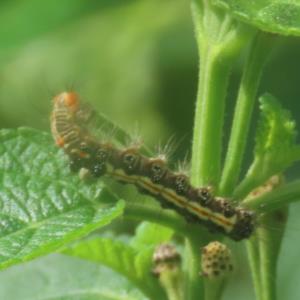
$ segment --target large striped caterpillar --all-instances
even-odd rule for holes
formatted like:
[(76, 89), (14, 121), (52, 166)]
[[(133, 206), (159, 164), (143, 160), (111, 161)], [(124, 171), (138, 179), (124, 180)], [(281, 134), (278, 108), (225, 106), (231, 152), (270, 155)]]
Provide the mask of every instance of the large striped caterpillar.
[(255, 223), (255, 216), (253, 212), (239, 207), (235, 207), (225, 198), (213, 196), (209, 189), (205, 187), (196, 188), (191, 185), (188, 177), (183, 173), (170, 170), (163, 158), (149, 158), (141, 154), (136, 146), (124, 149), (120, 149), (112, 144), (99, 141), (88, 132), (79, 116), (81, 110), (78, 95), (72, 92), (63, 92), (54, 98), (54, 104), (51, 119), (51, 128), (53, 136), (57, 145), (62, 148), (69, 157), (71, 169), (75, 172), (85, 167), (95, 178), (106, 174), (121, 182), (135, 185), (140, 192), (151, 195), (160, 202), (162, 206), (176, 211), (187, 220), (203, 224), (210, 230), (220, 232), (237, 241), (250, 237), (254, 229)]

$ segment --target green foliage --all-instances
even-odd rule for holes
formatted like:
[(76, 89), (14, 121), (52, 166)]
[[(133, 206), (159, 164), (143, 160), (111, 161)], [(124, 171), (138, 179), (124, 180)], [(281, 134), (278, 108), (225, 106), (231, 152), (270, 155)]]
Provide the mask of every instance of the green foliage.
[(290, 0), (280, 0), (276, 1), (270, 0), (258, 0), (254, 1), (234, 0), (212, 0), (213, 3), (225, 9), (235, 17), (260, 29), (261, 30), (273, 33), (285, 35), (300, 35), (300, 4), (298, 1)]
[(193, 144), (192, 145), (192, 159), (191, 178), (194, 185), (212, 185), (216, 186), (220, 178), (221, 166), (222, 140), (222, 136), (225, 108), (225, 102), (229, 78), (231, 67), (241, 49), (248, 41), (252, 35), (253, 31), (248, 27), (241, 24), (220, 10), (213, 8), (209, 1), (192, 0), (192, 7), (193, 18), (196, 30), (196, 38), (198, 46), (199, 56), (205, 62), (199, 70), (199, 80), (198, 92), (195, 111)]
[(136, 249), (122, 242), (117, 241), (116, 239), (94, 238), (86, 241), (82, 241), (65, 250), (64, 253), (81, 258), (89, 260), (106, 265), (121, 274), (122, 274), (138, 287), (151, 299), (163, 299), (164, 296), (156, 278), (151, 273), (153, 247), (149, 249)]
[(12, 267), (0, 273), (0, 298), (12, 300), (31, 300), (35, 299), (52, 300), (146, 300), (147, 298), (134, 286), (124, 277), (105, 267), (88, 261), (64, 255), (55, 254), (47, 257), (41, 258), (23, 265)]
[(151, 273), (151, 269), (153, 268), (152, 261), (153, 252), (156, 245), (169, 240), (172, 234), (172, 230), (159, 225), (147, 222), (143, 222), (138, 226), (136, 234), (129, 243), (122, 242), (111, 238), (102, 238), (98, 237), (85, 240), (63, 250), (63, 253), (96, 262), (107, 266), (128, 278), (133, 283), (151, 299), (162, 299), (165, 297), (160, 287), (157, 280)]
[[(251, 138), (248, 132), (265, 59), (273, 45), (273, 36), (259, 31), (288, 35), (300, 35), (300, 6), (297, 1), (271, 0), (242, 1), (236, 0), (193, 0), (193, 11), (199, 54), (201, 61), (199, 89), (194, 113), (196, 49), (191, 41), (192, 33), (188, 2), (179, 0), (99, 1), (83, 2), (79, 0), (45, 1), (29, 0), (25, 1), (2, 1), (0, 18), (5, 25), (0, 31), (2, 42), (0, 49), (0, 119), (2, 127), (17, 127), (26, 123), (34, 127), (49, 127), (48, 117), (44, 118), (45, 110), (49, 111), (50, 93), (40, 89), (49, 89), (57, 93), (72, 81), (82, 97), (123, 125), (132, 127), (132, 120), (136, 120), (144, 126), (142, 135), (154, 142), (178, 129), (178, 136), (186, 135), (191, 129), (192, 112), (195, 116), (192, 161), (192, 182), (197, 185), (204, 184), (215, 185), (215, 191), (237, 198), (257, 212), (268, 212), (300, 199), (299, 179), (287, 184), (277, 190), (255, 198), (243, 200), (244, 196), (274, 174), (282, 172), (300, 158), (300, 150), (296, 142), (295, 123), (288, 112), (269, 94), (261, 98), (261, 116), (257, 131), (253, 162), (245, 177), (236, 188), (245, 155), (243, 150)], [(161, 211), (158, 205), (143, 206), (145, 197), (137, 196), (129, 189), (124, 192), (126, 205), (110, 192), (102, 179), (96, 182), (85, 182), (76, 174), (69, 172), (65, 155), (55, 147), (49, 134), (23, 128), (16, 130), (0, 130), (0, 269), (63, 249), (65, 256), (58, 255), (28, 263), (23, 267), (15, 266), (0, 273), (0, 299), (91, 300), (110, 299), (164, 299), (165, 295), (157, 280), (151, 276), (153, 250), (157, 244), (173, 239), (175, 233), (185, 238), (184, 254), (185, 300), (204, 299), (203, 279), (199, 276), (199, 250), (211, 237), (198, 226), (186, 223), (183, 218), (168, 210)], [(258, 299), (275, 300), (275, 277), (284, 224), (277, 236), (264, 228), (257, 229), (258, 236), (249, 243), (254, 259), (252, 273), (261, 283)], [(245, 100), (235, 114), (232, 128), (240, 131), (235, 137), (236, 143), (229, 143), (234, 161), (240, 155), (238, 163), (232, 163), (227, 178), (235, 177), (231, 184), (226, 183), (218, 190), (222, 169), (226, 116), (232, 112), (226, 94), (235, 95), (235, 88), (228, 89), (229, 76), (236, 67), (240, 54), (251, 42), (251, 46), (239, 90), (240, 98)], [(150, 220), (158, 224), (143, 222), (125, 242), (117, 237), (118, 232), (131, 232), (131, 227), (115, 225), (113, 238), (105, 238), (99, 233), (94, 237), (70, 243), (109, 223), (120, 215), (140, 220)], [(97, 115), (98, 122), (92, 124), (89, 129), (97, 131), (104, 123), (115, 128), (115, 139), (122, 144), (128, 142), (129, 135), (104, 116)], [(289, 76), (284, 76), (276, 86), (290, 88)], [(277, 225), (267, 213), (261, 223), (265, 225)], [(279, 97), (288, 102), (298, 98), (291, 93), (288, 97)], [(261, 90), (273, 90), (275, 83), (269, 80), (271, 89), (262, 85)], [(222, 291), (222, 286), (215, 284), (214, 291)], [(117, 185), (112, 185), (115, 193), (121, 188)], [(256, 32), (261, 38), (252, 40)], [(100, 265), (106, 265), (115, 271), (108, 270)], [(283, 57), (295, 64), (293, 58)], [(190, 143), (184, 143), (185, 151)], [(213, 298), (207, 292), (206, 299)]]
[(283, 109), (279, 102), (268, 93), (260, 98), (261, 118), (259, 122), (256, 134), (256, 143), (254, 153), (254, 159), (245, 178), (236, 191), (236, 196), (245, 196), (254, 188), (262, 184), (273, 175), (283, 171), (294, 162), (300, 159), (300, 146), (296, 144), (296, 136), (295, 123), (288, 111)]
[[(251, 117), (260, 80), (265, 61), (270, 56), (269, 51), (274, 45), (272, 35), (260, 32), (259, 29), (284, 34), (299, 34), (299, 6), (293, 2), (286, 3), (277, 1), (276, 4), (269, 1), (209, 1), (193, 0), (193, 7), (196, 35), (201, 62), (197, 100), (196, 104), (192, 159), (192, 179), (195, 184), (209, 184), (214, 186), (216, 191), (242, 201), (253, 189), (262, 185), (273, 175), (284, 172), (289, 166), (300, 158), (300, 149), (295, 142), (295, 125), (289, 114), (270, 96), (265, 95), (261, 100), (262, 119), (258, 127), (254, 155), (254, 160), (245, 177), (236, 188), (236, 183), (239, 178), (240, 170), (246, 142), (249, 138), (248, 131), (250, 127)], [(282, 234), (275, 237), (269, 231), (265, 231), (263, 235), (264, 241), (254, 240), (248, 252), (251, 264), (260, 268), (252, 267), (253, 278), (259, 278), (259, 273), (263, 274), (261, 278), (263, 282), (261, 288), (256, 284), (256, 294), (260, 300), (274, 300), (276, 296), (276, 287), (274, 281), (276, 266), (282, 238)], [(238, 56), (238, 46), (246, 46), (247, 42), (251, 45), (240, 84), (232, 125), (230, 139), (224, 164), (223, 177), (220, 185), (221, 157), (222, 139), (227, 100), (226, 95), (230, 71)], [(219, 299), (219, 296), (212, 296), (201, 289), (201, 283), (196, 280), (196, 271), (191, 264), (188, 269), (189, 299), (197, 299), (197, 296), (208, 299)], [(289, 201), (296, 201), (299, 194), (299, 188), (295, 190), (296, 182), (282, 190), (276, 204), (271, 202), (272, 192), (268, 197), (268, 210), (285, 206), (283, 195), (289, 194)], [(263, 197), (259, 197), (261, 206), (251, 205), (259, 211), (264, 209)], [(189, 260), (197, 260), (196, 251), (190, 251)], [(252, 31), (256, 35), (251, 34), (251, 29), (247, 28), (241, 20), (253, 26)], [(196, 241), (188, 240), (191, 249), (197, 245)], [(214, 290), (222, 289), (221, 285), (215, 285)], [(227, 37), (231, 37), (230, 44), (226, 44)], [(265, 27), (257, 26), (264, 22)], [(219, 46), (218, 41), (226, 42)], [(258, 36), (254, 41), (253, 36)]]
[(18, 130), (1, 130), (0, 135), (0, 199), (1, 207), (0, 220), (1, 224), (0, 231), (0, 267), (2, 268), (34, 258), (54, 251), (73, 240), (80, 238), (88, 233), (109, 223), (115, 218), (122, 214), (124, 205), (122, 201), (117, 204), (110, 202), (116, 200), (101, 184), (88, 185), (76, 176), (71, 176), (61, 152), (57, 150), (48, 134), (29, 129), (20, 129)]
[(151, 247), (170, 240), (174, 233), (172, 229), (157, 224), (146, 222), (142, 222), (137, 228), (135, 235), (131, 242), (131, 244), (134, 248), (141, 249), (145, 247)]
[[(289, 157), (284, 159), (291, 159), (289, 155), (293, 153), (295, 149), (296, 136), (295, 123), (291, 116), (290, 112), (283, 109), (281, 105), (276, 98), (269, 94), (265, 94), (259, 99), (260, 103), (261, 115), (261, 119), (258, 126), (256, 137), (255, 156), (262, 156), (267, 153), (278, 157), (283, 156), (283, 152)], [(292, 157), (293, 160), (293, 154)]]

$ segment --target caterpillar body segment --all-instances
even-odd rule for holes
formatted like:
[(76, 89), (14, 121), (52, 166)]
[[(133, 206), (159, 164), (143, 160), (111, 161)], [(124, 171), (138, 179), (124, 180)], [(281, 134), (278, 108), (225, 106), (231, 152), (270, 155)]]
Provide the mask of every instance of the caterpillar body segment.
[(251, 211), (238, 207), (233, 206), (229, 200), (221, 197), (215, 197), (208, 188), (204, 187), (197, 188), (192, 186), (187, 175), (180, 172), (174, 172), (167, 165), (166, 161), (160, 157), (156, 158), (150, 158), (140, 153), (139, 147), (132, 147), (121, 149), (109, 142), (99, 141), (89, 133), (80, 115), (80, 104), (78, 94), (65, 92), (54, 98), (53, 111), (51, 117), (51, 126), (52, 134), (57, 145), (62, 148), (69, 157), (71, 169), (75, 171), (85, 168), (95, 177), (107, 175), (121, 182), (135, 185), (140, 192), (150, 195), (161, 203), (162, 207), (173, 209), (183, 216), (188, 221), (202, 224), (212, 231), (216, 231), (224, 234), (237, 241), (250, 237), (255, 227), (255, 214)]

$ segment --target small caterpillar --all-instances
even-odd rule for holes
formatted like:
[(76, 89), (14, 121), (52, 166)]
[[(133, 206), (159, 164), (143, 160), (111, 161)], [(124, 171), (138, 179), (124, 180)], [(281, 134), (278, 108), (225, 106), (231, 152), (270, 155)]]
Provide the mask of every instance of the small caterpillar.
[(166, 162), (161, 158), (149, 158), (139, 152), (138, 147), (130, 147), (126, 149), (119, 149), (112, 144), (99, 141), (94, 137), (90, 136), (80, 118), (80, 105), (78, 96), (73, 92), (63, 92), (54, 98), (54, 104), (51, 119), (51, 126), (52, 134), (57, 145), (62, 148), (69, 157), (71, 169), (75, 172), (85, 167), (95, 178), (106, 174), (121, 182), (135, 185), (141, 193), (149, 194), (160, 202), (163, 207), (173, 209), (183, 216), (186, 220), (202, 224), (212, 231), (218, 231), (237, 241), (250, 237), (254, 229), (255, 223), (255, 216), (253, 212), (239, 207), (234, 207), (227, 199), (220, 197), (214, 197), (207, 187), (196, 188), (191, 185), (189, 179), (185, 174), (168, 169)]

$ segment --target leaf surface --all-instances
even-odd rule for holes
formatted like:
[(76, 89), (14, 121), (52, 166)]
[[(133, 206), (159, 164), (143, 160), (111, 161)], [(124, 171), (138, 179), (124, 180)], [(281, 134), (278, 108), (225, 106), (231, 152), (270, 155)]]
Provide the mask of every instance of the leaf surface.
[(213, 3), (227, 10), (228, 12), (242, 21), (250, 24), (258, 28), (263, 31), (285, 35), (300, 35), (300, 2), (293, 0), (254, 0), (250, 1), (240, 0), (213, 0)]
[(152, 257), (153, 249), (145, 249), (138, 251), (124, 242), (119, 241), (115, 239), (97, 237), (87, 240), (81, 241), (63, 250), (63, 253), (88, 260), (102, 264), (109, 267), (128, 278), (133, 283), (142, 291), (152, 299), (164, 299), (164, 295), (158, 283), (158, 280), (151, 274), (152, 264)]
[(48, 134), (33, 130), (24, 128), (17, 130), (0, 130), (0, 268), (2, 268), (52, 252), (72, 241), (86, 235), (92, 231), (111, 222), (115, 218), (121, 215), (125, 204), (121, 201), (116, 204), (116, 200), (108, 191), (100, 181), (89, 184), (80, 179), (78, 175), (70, 173), (67, 161), (61, 150), (57, 150)]
[(247, 173), (245, 178), (237, 188), (236, 194), (242, 193), (245, 196), (256, 187), (261, 185), (272, 176), (276, 174), (281, 173), (287, 169), (293, 162), (300, 160), (300, 147), (296, 142), (296, 125), (289, 111), (285, 110), (281, 105), (276, 98), (269, 94), (266, 94), (259, 98), (260, 104), (261, 116), (257, 127), (254, 154), (254, 159)]
[(0, 299), (19, 300), (115, 300), (146, 300), (147, 298), (126, 279), (115, 272), (103, 266), (85, 260), (58, 254), (53, 254), (48, 256), (10, 268), (0, 272)]

